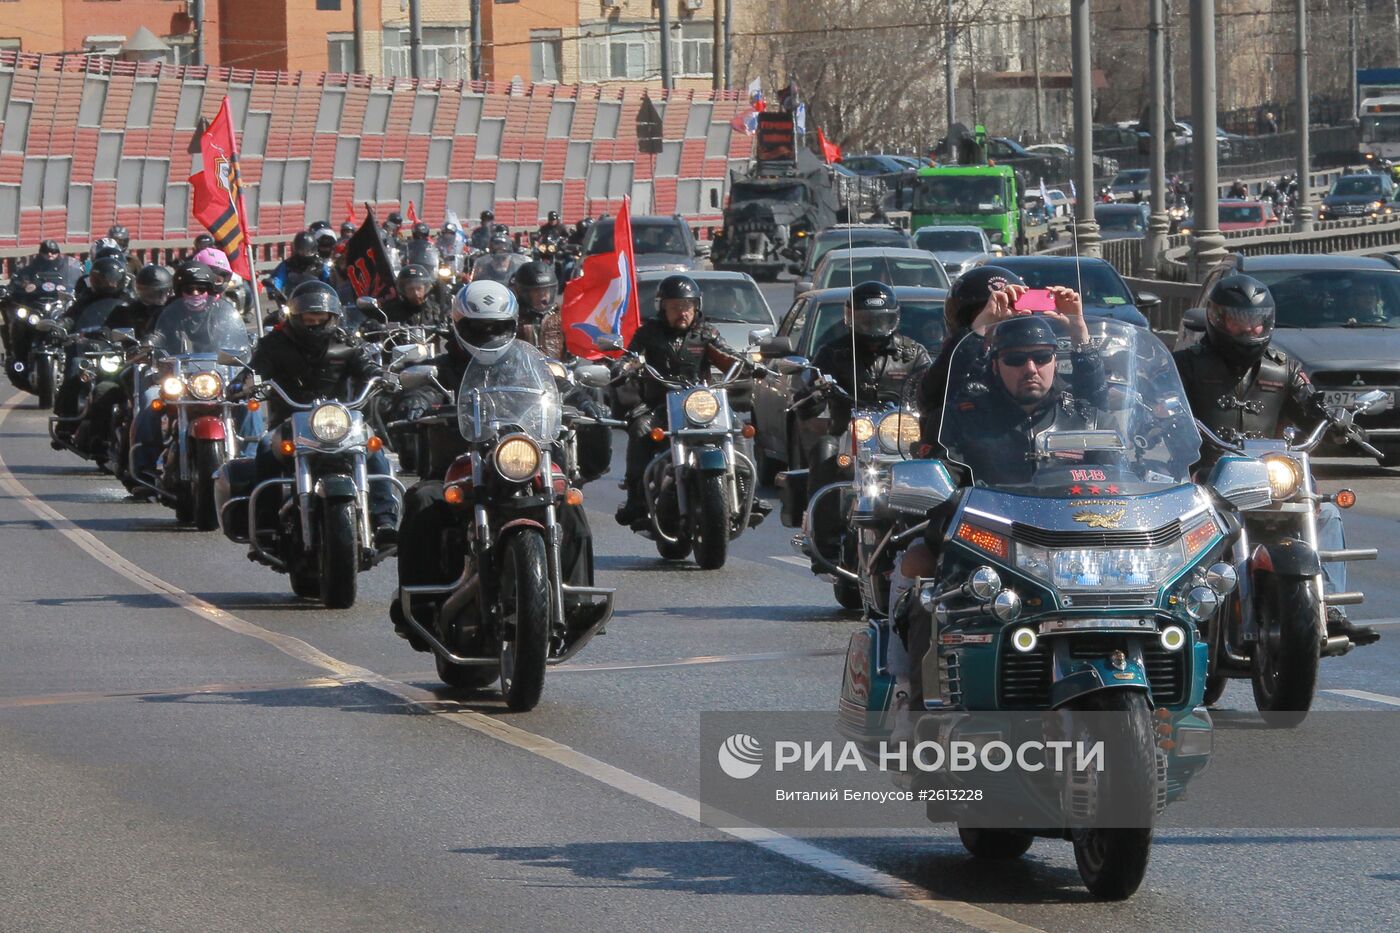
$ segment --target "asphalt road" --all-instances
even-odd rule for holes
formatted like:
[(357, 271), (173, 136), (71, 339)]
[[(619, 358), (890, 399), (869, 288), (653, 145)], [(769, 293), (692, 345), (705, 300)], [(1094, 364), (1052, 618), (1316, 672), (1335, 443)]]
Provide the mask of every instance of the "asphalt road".
[[(739, 539), (728, 567), (713, 573), (659, 562), (651, 544), (611, 522), (620, 497), (614, 477), (588, 486), (601, 584), (618, 587), (618, 612), (608, 631), (568, 665), (550, 670), (542, 704), (529, 714), (510, 714), (489, 694), (465, 701), (439, 685), (430, 660), (394, 636), (386, 615), (393, 564), (364, 575), (356, 608), (332, 613), (292, 598), (285, 577), (253, 564), (220, 535), (177, 529), (167, 508), (129, 500), (116, 482), (50, 445), (33, 400), (0, 390), (0, 565), (5, 581), (0, 633), (0, 927), (25, 930), (476, 929), (984, 929), (1376, 928), (1400, 913), (1400, 835), (1395, 831), (1159, 831), (1145, 885), (1125, 904), (1098, 904), (1083, 891), (1068, 843), (1040, 840), (1021, 861), (992, 865), (971, 861), (948, 827), (923, 824), (896, 831), (722, 832), (698, 822), (699, 713), (710, 710), (834, 710), (845, 644), (857, 622), (836, 610), (829, 587), (790, 560), (789, 532), (773, 520)], [(1347, 517), (1351, 544), (1383, 547), (1381, 562), (1353, 566), (1353, 584), (1371, 598), (1355, 615), (1386, 619), (1381, 643), (1324, 664), (1317, 709), (1400, 708), (1400, 584), (1397, 580), (1400, 474), (1348, 460), (1324, 467), (1324, 483), (1354, 487), (1362, 501)], [(1221, 705), (1251, 709), (1247, 683), (1235, 682)]]

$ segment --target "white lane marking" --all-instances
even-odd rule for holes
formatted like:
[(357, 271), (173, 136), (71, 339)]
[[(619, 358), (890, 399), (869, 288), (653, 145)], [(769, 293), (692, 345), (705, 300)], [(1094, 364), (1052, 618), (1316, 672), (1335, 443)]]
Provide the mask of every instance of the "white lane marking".
[(1363, 690), (1351, 689), (1325, 689), (1319, 692), (1353, 699), (1396, 707), (1400, 707), (1400, 697), (1396, 697)]
[[(389, 679), (370, 670), (334, 658), (300, 639), (271, 631), (225, 611), (140, 568), (39, 500), (11, 473), (0, 454), (0, 485), (27, 509), (95, 559), (142, 588), (229, 631), (260, 640), (292, 658), (331, 673), (344, 683), (360, 682), (416, 705), (443, 719), (555, 763), (645, 802), (828, 875), (852, 883), (882, 896), (897, 899), (951, 921), (994, 933), (1044, 933), (1037, 929), (966, 902), (940, 898), (910, 882), (808, 842), (763, 827), (745, 826), (716, 827), (701, 821), (701, 802), (564, 745), (475, 711), (445, 708), (443, 699), (429, 691)], [(0, 405), (0, 429), (18, 403), (18, 394)]]
[(794, 556), (774, 555), (770, 555), (770, 559), (786, 563), (806, 569), (810, 569), (811, 564), (809, 560)]
[(1378, 627), (1400, 625), (1400, 618), (1389, 618), (1367, 619), (1352, 618), (1351, 620), (1354, 624)]

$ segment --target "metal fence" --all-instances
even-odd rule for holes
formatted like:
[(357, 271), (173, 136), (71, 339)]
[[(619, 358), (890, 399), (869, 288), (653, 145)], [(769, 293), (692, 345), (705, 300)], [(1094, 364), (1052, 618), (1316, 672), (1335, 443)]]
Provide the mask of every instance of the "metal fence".
[[(1221, 140), (1218, 145), (1218, 162), (1222, 173), (1247, 170), (1264, 163), (1276, 163), (1282, 171), (1290, 171), (1296, 159), (1298, 141), (1296, 131), (1269, 135)], [(1354, 126), (1314, 126), (1308, 135), (1313, 168), (1327, 168), (1359, 163), (1360, 129)], [(1150, 154), (1146, 151), (1145, 140), (1138, 148), (1122, 147), (1103, 150), (1095, 153), (1116, 160), (1121, 168), (1150, 168)], [(1192, 175), (1193, 141), (1176, 146), (1167, 153), (1167, 172), (1188, 178)]]

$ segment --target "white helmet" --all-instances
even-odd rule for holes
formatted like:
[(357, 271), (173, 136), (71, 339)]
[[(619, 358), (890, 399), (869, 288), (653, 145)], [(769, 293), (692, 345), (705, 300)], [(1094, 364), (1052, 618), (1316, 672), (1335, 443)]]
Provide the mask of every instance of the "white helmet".
[(518, 320), (518, 304), (513, 292), (502, 283), (484, 280), (472, 282), (456, 295), (449, 313), (455, 340), (477, 360), (486, 365), (493, 364), (503, 355), (515, 338)]

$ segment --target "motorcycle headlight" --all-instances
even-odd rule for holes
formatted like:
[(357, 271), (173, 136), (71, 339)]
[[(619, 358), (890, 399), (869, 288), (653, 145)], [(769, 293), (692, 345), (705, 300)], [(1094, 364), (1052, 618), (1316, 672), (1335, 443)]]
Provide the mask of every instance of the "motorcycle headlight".
[(162, 380), (160, 390), (163, 397), (171, 400), (180, 398), (184, 394), (185, 388), (185, 382), (178, 376), (171, 376), (166, 377)]
[(195, 398), (202, 401), (209, 401), (220, 397), (223, 392), (223, 378), (215, 371), (202, 371), (191, 378), (188, 384), (191, 395)]
[(437, 273), (439, 278), (443, 280), (451, 279), (454, 275), (453, 269), (449, 266), (440, 266)]
[(340, 441), (349, 433), (351, 425), (351, 416), (347, 409), (337, 404), (322, 404), (312, 412), (310, 424), (313, 435), (322, 442), (332, 443)]
[(1276, 500), (1282, 500), (1290, 498), (1296, 493), (1301, 483), (1301, 473), (1294, 459), (1281, 455), (1273, 455), (1263, 458), (1267, 468), (1272, 497)]
[(530, 438), (517, 435), (505, 439), (498, 446), (495, 452), (495, 463), (498, 471), (504, 479), (513, 482), (523, 482), (531, 478), (539, 469), (541, 458), (540, 449)]
[(875, 427), (873, 422), (870, 418), (864, 417), (859, 417), (852, 420), (851, 425), (851, 430), (858, 443), (865, 443), (875, 434)]
[(920, 433), (917, 417), (907, 412), (890, 412), (880, 419), (877, 430), (878, 441), (882, 451), (889, 453), (908, 453), (919, 439)]
[(720, 408), (718, 398), (712, 391), (705, 389), (697, 389), (689, 394), (684, 401), (684, 412), (688, 420), (699, 425), (710, 424), (717, 416)]
[(28, 322), (31, 326), (37, 325), (41, 318), (39, 314), (35, 313), (30, 313), (28, 316)]
[(104, 373), (109, 374), (114, 374), (120, 370), (122, 363), (121, 357), (116, 355), (103, 355), (98, 360), (98, 367)]

